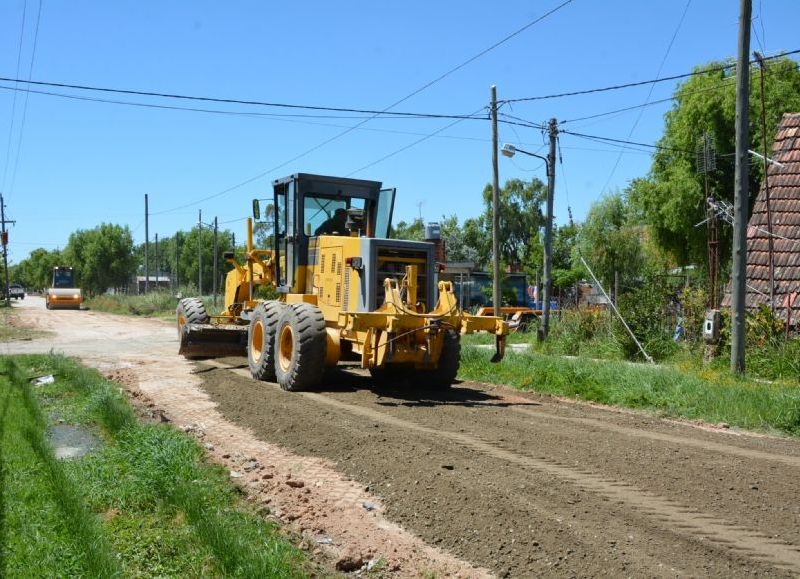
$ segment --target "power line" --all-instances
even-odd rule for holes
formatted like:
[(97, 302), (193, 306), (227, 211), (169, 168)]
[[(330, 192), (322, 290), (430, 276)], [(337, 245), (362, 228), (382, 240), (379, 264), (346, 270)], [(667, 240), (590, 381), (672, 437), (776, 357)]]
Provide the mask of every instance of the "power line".
[(589, 135), (561, 129), (563, 130), (558, 131), (562, 134), (567, 134), (578, 137), (601, 142), (615, 143), (649, 148), (683, 153), (694, 154), (693, 151), (686, 150), (670, 147), (619, 139), (594, 135)]
[[(636, 82), (609, 86), (605, 87), (568, 92), (504, 100), (503, 103), (525, 102), (552, 99), (611, 91), (657, 83), (665, 82), (727, 70), (736, 67), (735, 63), (707, 68), (682, 74)], [(765, 58), (763, 60), (773, 60), (800, 53), (800, 49), (796, 49)], [(752, 60), (751, 64), (756, 61)]]
[[(667, 48), (656, 73), (656, 77), (660, 77), (661, 73), (684, 21), (692, 0), (687, 1), (677, 26), (668, 44)], [(624, 150), (620, 150), (614, 164), (604, 185), (600, 191), (605, 191), (614, 176), (624, 154)], [(626, 138), (631, 138), (636, 130), (644, 112), (644, 108), (640, 108), (637, 116)], [(645, 102), (649, 103), (651, 97), (656, 84), (654, 83), (650, 85)]]
[[(574, 0), (566, 0), (559, 5), (510, 34), (499, 41), (437, 77), (381, 110), (371, 117), (344, 130), (280, 164), (223, 190), (193, 202), (179, 206), (160, 213), (167, 213), (204, 202), (223, 195), (262, 178), (267, 175), (308, 155), (330, 143), (335, 141), (366, 124), (375, 117), (386, 112), (430, 87), (513, 38), (555, 13), (572, 2)], [(381, 159), (368, 165), (370, 166), (381, 161)], [(416, 143), (403, 148), (405, 150)], [(423, 138), (416, 142), (427, 140)], [(396, 154), (399, 150), (389, 155)], [(356, 171), (363, 170), (366, 166)], [(440, 131), (436, 131), (434, 135)]]
[[(366, 109), (265, 102), (171, 94), (66, 84), (37, 81), (29, 81), (24, 79), (0, 77), (0, 81), (31, 85), (85, 90), (116, 94), (127, 94), (139, 96), (167, 98), (172, 99), (281, 108), (347, 113), (358, 113), (371, 115), (370, 120), (375, 115), (385, 115), (389, 118), (461, 118), (455, 115), (428, 113), (379, 111)], [(247, 116), (294, 116), (316, 118), (364, 118), (348, 116), (298, 115), (271, 113), (262, 113), (250, 111), (230, 111), (189, 107), (182, 107), (152, 103), (143, 103), (132, 101), (115, 100), (46, 91), (41, 91), (4, 86), (0, 87), (7, 90), (22, 91), (70, 99), (149, 108)], [(478, 120), (486, 120), (479, 116)]]
[(560, 121), (560, 124), (563, 124), (588, 120), (605, 116), (613, 115), (629, 111), (656, 105), (680, 99), (686, 96), (708, 92), (716, 91), (731, 86), (732, 77), (720, 83), (711, 87), (684, 92), (678, 95), (674, 95), (666, 98), (647, 102), (622, 108), (571, 119)]
[[(26, 121), (29, 92), (27, 84), (25, 94), (17, 144), (15, 155), (15, 160), (13, 165), (11, 182), (9, 191), (13, 192), (15, 185), (23, 140), (24, 129)], [(41, 16), (43, 0), (39, 0), (33, 43), (28, 73), (28, 81), (31, 78), (34, 65), (38, 40), (39, 28)]]
[[(7, 142), (6, 156), (4, 166), (2, 182), (2, 186), (0, 189), (4, 190), (6, 182), (8, 167), (10, 158), (12, 138), (16, 115), (17, 93), (15, 92), (13, 96), (12, 105), (11, 117)], [(27, 9), (27, 0), (24, 1), (18, 46), (18, 53), (16, 69), (16, 75), (18, 78), (21, 64), (22, 49)]]
[[(437, 130), (430, 134), (426, 135), (419, 139), (394, 151), (347, 174), (346, 177), (349, 177), (364, 170), (382, 162), (429, 139), (463, 121), (465, 119), (458, 119)], [(477, 110), (481, 110), (485, 107), (482, 107)]]
[[(333, 119), (360, 119), (373, 117), (346, 115), (323, 115), (288, 113), (269, 113), (250, 111), (240, 111), (179, 106), (137, 102), (76, 95), (32, 89), (26, 89), (0, 85), (0, 90), (18, 91), (75, 100), (156, 109), (173, 110), (239, 116), (262, 117), (281, 119), (292, 118)], [(385, 119), (405, 119), (409, 118), (426, 119), (449, 118), (460, 118), (456, 115), (447, 115), (424, 113), (396, 113), (404, 116), (390, 116), (397, 114), (388, 112)], [(477, 116), (470, 118), (476, 120), (486, 120), (486, 117)]]

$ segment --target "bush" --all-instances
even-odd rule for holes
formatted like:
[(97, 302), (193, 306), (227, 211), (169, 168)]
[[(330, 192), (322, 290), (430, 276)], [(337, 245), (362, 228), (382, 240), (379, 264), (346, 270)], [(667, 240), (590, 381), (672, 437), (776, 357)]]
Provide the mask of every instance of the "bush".
[(550, 332), (546, 342), (540, 344), (539, 348), (546, 353), (570, 355), (585, 355), (593, 357), (610, 358), (622, 358), (622, 352), (619, 345), (618, 331), (611, 312), (604, 310), (580, 308), (561, 311), (559, 317), (552, 319)]
[[(672, 339), (672, 328), (667, 327), (665, 322), (668, 318), (668, 313), (666, 308), (669, 298), (666, 287), (653, 280), (647, 282), (640, 288), (622, 295), (619, 300), (618, 307), (622, 316), (626, 321), (631, 330), (644, 347), (648, 354), (658, 361), (663, 360), (674, 354), (678, 347)], [(627, 359), (636, 360), (644, 359), (631, 335), (626, 331), (622, 336), (622, 348)]]

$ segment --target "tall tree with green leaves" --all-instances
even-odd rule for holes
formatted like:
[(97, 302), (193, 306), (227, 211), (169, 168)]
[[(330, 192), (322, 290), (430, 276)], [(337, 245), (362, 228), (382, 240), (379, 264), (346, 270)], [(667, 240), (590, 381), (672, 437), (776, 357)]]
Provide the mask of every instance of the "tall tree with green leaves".
[[(501, 261), (513, 271), (525, 271), (536, 267), (537, 254), (535, 247), (542, 227), (545, 221), (541, 207), (546, 198), (546, 184), (535, 177), (529, 182), (518, 179), (507, 180), (501, 188), (499, 198), (499, 236)], [(465, 234), (471, 245), (482, 248), (480, 253), (484, 254), (487, 266), (491, 256), (492, 222), (492, 185), (486, 185), (483, 192), (485, 211), (475, 222), (469, 224), (465, 223)]]
[(14, 277), (14, 281), (20, 283), (30, 290), (41, 290), (49, 287), (52, 280), (52, 271), (54, 266), (63, 265), (63, 259), (61, 251), (57, 250), (49, 250), (42, 248), (37, 248), (32, 251), (27, 258), (15, 265), (13, 269)]
[(583, 256), (592, 270), (606, 288), (612, 287), (616, 271), (622, 288), (633, 285), (642, 272), (643, 264), (643, 227), (631, 220), (631, 212), (626, 199), (622, 193), (616, 192), (605, 196), (592, 204), (579, 231), (573, 261), (580, 262), (579, 256)]
[(105, 223), (89, 230), (79, 230), (72, 233), (64, 252), (65, 261), (74, 268), (79, 285), (89, 295), (101, 294), (111, 288), (123, 288), (127, 285), (136, 268), (132, 236), (129, 227)]
[(424, 223), (421, 218), (417, 218), (410, 222), (410, 223), (403, 220), (392, 226), (390, 230), (390, 238), (407, 240), (420, 241), (424, 240)]
[[(659, 142), (648, 177), (632, 181), (628, 192), (632, 203), (641, 213), (656, 244), (671, 254), (681, 266), (690, 263), (706, 264), (706, 227), (694, 227), (706, 217), (704, 177), (698, 170), (697, 147), (706, 132), (713, 140), (717, 151), (716, 170), (708, 174), (710, 192), (720, 199), (733, 201), (735, 134), (735, 69), (714, 70), (727, 63), (713, 62), (696, 70), (709, 72), (696, 75), (679, 85), (675, 93), (675, 106), (665, 116), (664, 134)], [(797, 62), (784, 58), (770, 61), (764, 78), (768, 151), (771, 146), (778, 123), (783, 113), (800, 111), (800, 73)], [(750, 97), (750, 149), (761, 152), (763, 148), (761, 121), (760, 70), (753, 68)], [(750, 207), (754, 201), (763, 175), (763, 163), (752, 162), (750, 174)], [(720, 255), (725, 259), (731, 252), (731, 230), (723, 224), (719, 229)]]
[[(198, 234), (198, 228), (196, 227), (188, 232), (181, 232), (180, 239), (180, 253), (179, 276), (182, 285), (188, 285), (196, 288), (198, 283), (198, 273), (200, 265), (200, 258), (198, 252), (198, 244), (202, 257), (202, 282), (204, 295), (212, 292), (213, 284), (213, 268), (214, 250), (213, 231), (205, 226), (202, 230), (202, 234)], [(218, 231), (218, 287), (222, 287), (224, 275), (231, 267), (223, 260), (223, 253), (232, 250), (232, 233), (227, 230)]]

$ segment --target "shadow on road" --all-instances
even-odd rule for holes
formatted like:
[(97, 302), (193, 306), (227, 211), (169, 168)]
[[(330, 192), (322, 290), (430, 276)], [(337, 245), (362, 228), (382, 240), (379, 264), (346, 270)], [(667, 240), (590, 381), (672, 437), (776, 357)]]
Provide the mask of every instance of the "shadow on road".
[(512, 401), (457, 381), (450, 389), (437, 390), (426, 388), (423, 381), (413, 373), (390, 384), (377, 384), (372, 377), (357, 366), (341, 366), (326, 371), (323, 387), (316, 391), (321, 392), (352, 392), (366, 390), (372, 391), (379, 399), (377, 404), (383, 406), (430, 407), (449, 405), (469, 407), (483, 407), (540, 406), (536, 401)]

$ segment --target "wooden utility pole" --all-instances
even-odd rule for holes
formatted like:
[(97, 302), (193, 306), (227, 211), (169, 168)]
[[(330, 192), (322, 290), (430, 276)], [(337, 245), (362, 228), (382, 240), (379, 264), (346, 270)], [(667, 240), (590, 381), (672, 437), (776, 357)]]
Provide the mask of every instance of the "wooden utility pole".
[(492, 133), (492, 239), (493, 265), (493, 299), (494, 315), (500, 317), (501, 298), (499, 225), (499, 180), (498, 157), (498, 140), (496, 85), (491, 85), (491, 111)]
[(543, 288), (542, 327), (542, 338), (546, 338), (549, 332), (550, 310), (550, 303), (552, 292), (552, 244), (553, 210), (555, 183), (555, 168), (556, 142), (558, 130), (556, 118), (551, 118), (549, 124), (549, 132), (550, 144), (547, 165), (548, 183), (546, 207), (544, 239)]
[(180, 253), (179, 250), (180, 236), (180, 232), (176, 231), (175, 236), (175, 258), (174, 281), (174, 290), (178, 292), (179, 282), (179, 257)]
[(198, 217), (198, 295), (202, 297), (202, 210), (199, 210)]
[(214, 237), (213, 272), (213, 300), (215, 309), (217, 305), (218, 281), (218, 220), (215, 215), (214, 224)]
[(159, 288), (159, 245), (158, 235), (156, 232), (155, 237), (155, 272), (156, 292)]
[(748, 187), (749, 179), (749, 133), (748, 129), (749, 115), (749, 56), (752, 0), (740, 0), (740, 12), (736, 88), (735, 159), (733, 256), (732, 307), (731, 371), (744, 374), (745, 368), (746, 302), (747, 230), (749, 193)]
[(10, 308), (9, 283), (9, 275), (7, 254), (8, 238), (8, 233), (6, 227), (6, 223), (16, 223), (12, 220), (6, 220), (4, 211), (5, 207), (3, 195), (0, 193), (0, 222), (1, 226), (0, 235), (0, 241), (2, 242), (4, 269), (4, 293), (6, 306)]
[(148, 198), (148, 194), (145, 194), (145, 247), (144, 258), (145, 280), (145, 284), (144, 293), (146, 294), (149, 289), (149, 263), (148, 259), (149, 245), (149, 219)]

